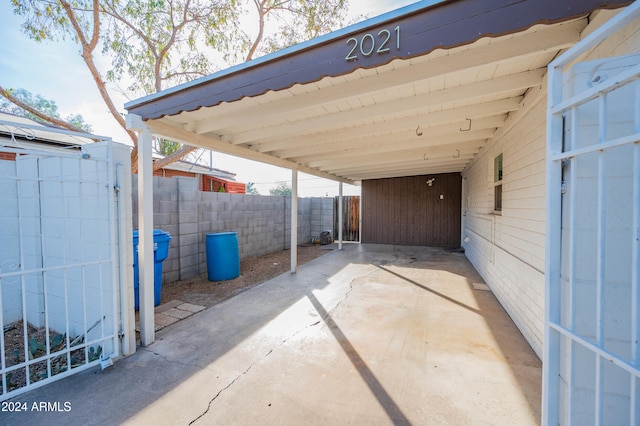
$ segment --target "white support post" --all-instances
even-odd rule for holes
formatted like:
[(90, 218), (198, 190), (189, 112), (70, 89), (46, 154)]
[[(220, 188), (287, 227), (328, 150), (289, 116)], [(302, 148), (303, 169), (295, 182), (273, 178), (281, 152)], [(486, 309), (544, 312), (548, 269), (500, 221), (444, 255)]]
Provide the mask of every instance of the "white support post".
[(153, 229), (153, 193), (152, 134), (146, 125), (139, 116), (127, 115), (127, 127), (139, 131), (138, 152), (138, 226), (139, 231), (138, 254), (139, 286), (140, 334), (141, 344), (146, 347), (155, 341), (154, 300), (154, 252)]
[(362, 243), (362, 235), (363, 215), (363, 202), (362, 189), (361, 192), (359, 199), (359, 222), (358, 226), (359, 233), (358, 231), (359, 237), (359, 243)]
[(291, 248), (291, 273), (295, 273), (297, 270), (297, 239), (298, 217), (298, 171), (295, 169), (292, 170), (292, 181), (291, 204)]
[(338, 246), (339, 250), (342, 250), (343, 238), (343, 183), (339, 182), (338, 217)]

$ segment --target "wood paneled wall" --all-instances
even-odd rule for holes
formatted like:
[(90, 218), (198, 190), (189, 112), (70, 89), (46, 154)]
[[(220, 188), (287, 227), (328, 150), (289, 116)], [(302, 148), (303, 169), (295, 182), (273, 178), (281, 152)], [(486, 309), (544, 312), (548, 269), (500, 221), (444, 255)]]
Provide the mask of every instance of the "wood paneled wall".
[[(459, 247), (461, 235), (461, 173), (447, 173), (449, 174), (427, 175), (385, 179), (367, 180), (362, 182), (363, 211), (362, 228), (362, 243), (369, 243), (447, 247)], [(427, 182), (433, 178), (431, 187)]]

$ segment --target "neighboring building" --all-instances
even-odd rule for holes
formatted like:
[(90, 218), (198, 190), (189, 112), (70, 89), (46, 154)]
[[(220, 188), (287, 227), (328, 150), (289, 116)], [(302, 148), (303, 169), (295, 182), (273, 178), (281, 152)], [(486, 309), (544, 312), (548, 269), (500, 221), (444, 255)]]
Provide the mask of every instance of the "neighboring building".
[[(42, 127), (42, 131), (35, 129), (29, 129), (26, 133), (24, 129), (16, 132), (9, 127), (0, 125), (0, 139), (9, 140), (14, 139), (16, 147), (33, 148), (46, 151), (65, 150), (78, 150), (82, 145), (94, 142), (90, 139), (67, 134), (56, 134), (55, 139), (51, 139), (51, 133), (46, 132), (45, 129), (58, 127), (40, 123), (33, 120), (0, 111), (0, 121), (4, 121)], [(215, 192), (246, 193), (246, 184), (235, 181), (235, 173), (184, 160), (178, 160), (152, 173), (156, 176), (165, 177), (183, 176), (200, 179), (202, 191)], [(0, 159), (9, 160), (15, 160), (16, 153), (11, 152), (3, 152), (0, 147)]]
[(195, 178), (199, 180), (201, 190), (207, 192), (219, 192), (238, 193), (242, 194), (246, 193), (246, 184), (234, 181), (236, 174), (234, 173), (185, 160), (178, 160), (158, 170), (154, 171), (154, 176), (165, 177), (173, 177), (178, 176)]
[[(35, 149), (43, 151), (79, 150), (82, 145), (95, 142), (87, 137), (80, 137), (69, 134), (56, 134), (53, 138), (51, 132), (47, 132), (47, 129), (60, 129), (57, 127), (40, 123), (33, 120), (0, 111), (0, 122), (22, 124), (35, 127), (17, 129), (12, 125), (6, 125), (0, 124), (0, 138), (7, 146), (14, 146), (19, 149)], [(9, 160), (15, 160), (16, 153), (8, 152), (0, 147), (0, 159)]]
[(244, 194), (246, 193), (246, 185), (243, 183), (236, 182), (222, 179), (207, 175), (203, 175), (202, 178), (201, 187), (202, 191), (209, 192), (222, 192)]

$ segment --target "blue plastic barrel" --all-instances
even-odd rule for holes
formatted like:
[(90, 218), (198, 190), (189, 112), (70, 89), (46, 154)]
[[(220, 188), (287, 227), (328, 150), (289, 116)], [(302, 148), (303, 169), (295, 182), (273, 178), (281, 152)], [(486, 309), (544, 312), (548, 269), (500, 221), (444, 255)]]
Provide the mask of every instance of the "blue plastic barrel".
[[(168, 254), (169, 245), (171, 238), (170, 233), (155, 228), (153, 232), (154, 248), (154, 306), (158, 306), (161, 300), (162, 282), (162, 273), (163, 261), (167, 258)], [(134, 259), (134, 310), (139, 311), (139, 278), (138, 251), (139, 235), (138, 230), (133, 230), (133, 237)]]
[(220, 233), (210, 233), (206, 234), (206, 247), (208, 280), (210, 281), (220, 281), (233, 279), (240, 275), (240, 265), (238, 239), (237, 232), (224, 232)]

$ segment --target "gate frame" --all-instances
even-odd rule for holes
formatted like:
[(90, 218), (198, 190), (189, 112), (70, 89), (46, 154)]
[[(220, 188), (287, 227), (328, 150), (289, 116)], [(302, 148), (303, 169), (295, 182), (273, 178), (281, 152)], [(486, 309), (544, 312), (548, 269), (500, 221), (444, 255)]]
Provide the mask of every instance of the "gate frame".
[[(634, 404), (640, 394), (639, 377), (640, 347), (638, 343), (632, 345), (633, 365), (578, 336), (561, 324), (560, 313), (561, 230), (562, 222), (561, 212), (563, 184), (562, 179), (562, 161), (577, 155), (600, 151), (615, 147), (634, 143), (634, 166), (640, 169), (640, 144), (637, 139), (640, 128), (640, 111), (635, 110), (636, 134), (587, 147), (563, 152), (563, 112), (640, 78), (640, 64), (578, 95), (563, 100), (563, 68), (578, 59), (583, 54), (640, 16), (640, 1), (636, 1), (557, 58), (548, 65), (547, 147), (546, 152), (546, 220), (544, 342), (542, 404), (542, 425), (559, 424), (560, 337), (568, 338), (598, 355), (598, 360), (603, 359), (629, 372), (631, 379), (630, 399), (631, 403), (630, 424), (637, 424), (640, 420), (640, 408)], [(640, 291), (639, 287), (640, 241), (640, 210), (637, 205), (633, 212), (633, 227), (638, 235), (633, 243), (632, 264), (632, 320), (631, 331), (637, 342), (640, 338)], [(636, 181), (633, 188), (634, 200), (640, 200), (640, 183)], [(602, 411), (598, 405), (596, 409), (595, 424), (601, 424)]]
[[(29, 123), (0, 120), (0, 126), (4, 127), (12, 134), (9, 143), (0, 143), (3, 152), (52, 158), (90, 159), (89, 161), (99, 161), (106, 164), (106, 174), (97, 178), (109, 188), (107, 200), (109, 227), (108, 231), (110, 248), (109, 260), (99, 261), (106, 264), (112, 278), (110, 283), (104, 284), (111, 286), (112, 323), (113, 333), (105, 334), (101, 332), (100, 342), (110, 341), (113, 348), (112, 353), (104, 354), (98, 359), (90, 362), (88, 360), (75, 368), (53, 375), (48, 366), (48, 377), (32, 383), (27, 373), (25, 386), (11, 391), (7, 390), (4, 374), (0, 375), (0, 402), (101, 364), (103, 369), (110, 365), (114, 359), (131, 354), (135, 351), (135, 337), (132, 320), (133, 314), (132, 305), (133, 293), (132, 278), (132, 268), (126, 268), (132, 256), (131, 231), (122, 221), (127, 218), (131, 219), (131, 212), (127, 213), (127, 208), (131, 211), (131, 201), (124, 198), (131, 193), (131, 183), (126, 181), (126, 171), (114, 159), (114, 149), (122, 150), (128, 161), (130, 153), (128, 147), (115, 147), (112, 138)], [(82, 151), (74, 153), (20, 146), (20, 142), (15, 141), (14, 135), (22, 135), (27, 141), (39, 139), (36, 132), (47, 135), (58, 134), (71, 136), (103, 143), (97, 150), (103, 150), (97, 160), (90, 160), (92, 154), (85, 153), (84, 146), (96, 146), (92, 143), (80, 144)], [(49, 333), (46, 333), (47, 350), (45, 356), (31, 361), (26, 360), (18, 365), (30, 365), (44, 360), (50, 363)], [(0, 277), (21, 276), (34, 271), (25, 271), (22, 265), (20, 271), (3, 274), (0, 270)], [(4, 363), (4, 332), (0, 336), (0, 341), (3, 351), (0, 355), (0, 369)], [(22, 319), (26, 321), (24, 286), (24, 282), (21, 287), (23, 308)], [(45, 318), (45, 329), (49, 329), (49, 314)], [(67, 342), (63, 351), (67, 353), (72, 349)], [(53, 269), (67, 269), (67, 264)], [(85, 336), (88, 330), (85, 322)], [(0, 311), (0, 323), (2, 318), (2, 311)], [(20, 180), (16, 175), (16, 183)]]

